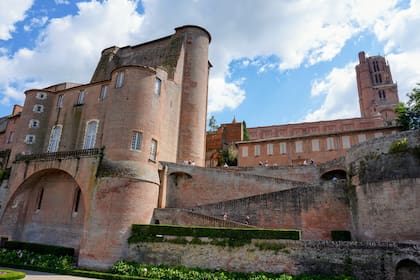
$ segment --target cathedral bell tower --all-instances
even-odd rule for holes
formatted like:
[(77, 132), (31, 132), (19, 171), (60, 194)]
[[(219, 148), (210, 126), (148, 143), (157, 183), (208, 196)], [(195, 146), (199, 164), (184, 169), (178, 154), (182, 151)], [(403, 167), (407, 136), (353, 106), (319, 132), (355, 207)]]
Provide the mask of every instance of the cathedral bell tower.
[(395, 105), (399, 103), (397, 84), (393, 82), (390, 68), (384, 57), (378, 56), (366, 57), (364, 52), (359, 52), (359, 63), (356, 67), (358, 93), (360, 110), (362, 118), (375, 118), (379, 117), (383, 119), (385, 125), (392, 125), (396, 117), (394, 109)]

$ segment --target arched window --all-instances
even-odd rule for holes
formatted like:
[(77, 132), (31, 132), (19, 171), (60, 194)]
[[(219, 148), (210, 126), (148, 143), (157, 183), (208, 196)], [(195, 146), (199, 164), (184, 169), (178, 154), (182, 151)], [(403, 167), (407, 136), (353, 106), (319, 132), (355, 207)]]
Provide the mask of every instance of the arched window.
[(57, 152), (58, 150), (61, 137), (62, 127), (61, 125), (56, 125), (58, 126), (54, 126), (51, 131), (49, 143), (47, 150), (47, 152)]
[(90, 149), (94, 148), (96, 140), (96, 137), (98, 125), (98, 121), (96, 120), (92, 120), (87, 123), (84, 141), (83, 149)]

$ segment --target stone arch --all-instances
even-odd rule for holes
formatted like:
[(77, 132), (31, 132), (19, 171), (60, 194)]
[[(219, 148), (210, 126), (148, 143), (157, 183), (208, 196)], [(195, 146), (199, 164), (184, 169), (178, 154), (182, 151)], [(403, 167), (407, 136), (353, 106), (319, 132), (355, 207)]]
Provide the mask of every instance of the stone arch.
[(420, 265), (416, 262), (412, 260), (408, 259), (402, 259), (404, 260), (399, 261), (396, 267), (395, 278), (395, 280), (418, 279), (420, 279)]
[[(7, 234), (10, 239), (15, 240), (72, 247), (78, 250), (81, 242), (84, 224), (86, 209), (86, 195), (75, 179), (68, 173), (62, 170), (52, 168), (39, 171), (32, 174), (18, 186), (16, 190), (11, 196), (3, 213), (1, 221), (1, 229), (2, 235)], [(78, 198), (78, 203), (77, 208), (74, 208)]]
[(332, 169), (324, 172), (322, 173), (321, 178), (323, 180), (332, 180), (334, 177), (338, 179), (338, 180), (342, 180), (347, 178), (347, 174), (346, 170), (337, 168), (336, 169)]

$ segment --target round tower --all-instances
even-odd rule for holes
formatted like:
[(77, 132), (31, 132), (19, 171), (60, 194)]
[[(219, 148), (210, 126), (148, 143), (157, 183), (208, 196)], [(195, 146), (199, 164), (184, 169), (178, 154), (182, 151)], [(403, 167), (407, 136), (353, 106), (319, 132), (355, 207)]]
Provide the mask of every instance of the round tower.
[(184, 46), (185, 52), (183, 70), (182, 93), (180, 120), (178, 155), (177, 161), (182, 162), (186, 160), (194, 161), (199, 166), (205, 166), (205, 146), (206, 124), (208, 89), (209, 66), (208, 57), (208, 49), (211, 37), (208, 31), (198, 26), (187, 25), (175, 29), (176, 35), (184, 37)]

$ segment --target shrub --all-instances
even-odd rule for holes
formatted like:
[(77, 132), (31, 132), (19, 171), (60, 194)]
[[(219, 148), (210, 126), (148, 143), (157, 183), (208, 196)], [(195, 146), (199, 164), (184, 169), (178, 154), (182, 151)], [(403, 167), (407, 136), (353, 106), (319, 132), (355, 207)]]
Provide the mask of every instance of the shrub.
[(407, 141), (407, 138), (403, 138), (403, 139), (396, 141), (393, 142), (390, 147), (389, 152), (389, 153), (393, 154), (397, 154), (404, 153), (408, 152), (409, 149)]
[(1, 269), (0, 272), (0, 279), (7, 279), (12, 280), (25, 278), (26, 274), (24, 272), (20, 272), (16, 271), (8, 270)]
[(50, 254), (39, 254), (25, 250), (9, 250), (4, 248), (0, 250), (0, 264), (8, 265), (11, 264), (33, 266), (47, 268), (51, 268), (63, 270), (69, 270), (73, 268), (75, 264), (73, 257), (69, 256), (57, 256)]
[(157, 242), (168, 241), (160, 236), (166, 235), (177, 236), (206, 237), (215, 240), (219, 238), (223, 241), (229, 244), (236, 243), (248, 243), (252, 239), (285, 239), (300, 240), (300, 236), (301, 234), (299, 230), (277, 230), (245, 228), (225, 228), (203, 227), (195, 227), (191, 226), (189, 227), (165, 225), (132, 225), (131, 235), (127, 241), (131, 244), (141, 242)]
[(50, 245), (35, 243), (24, 242), (18, 241), (6, 241), (4, 247), (5, 248), (11, 250), (24, 250), (40, 254), (51, 254), (57, 256), (74, 256), (74, 248), (63, 247), (61, 246)]

